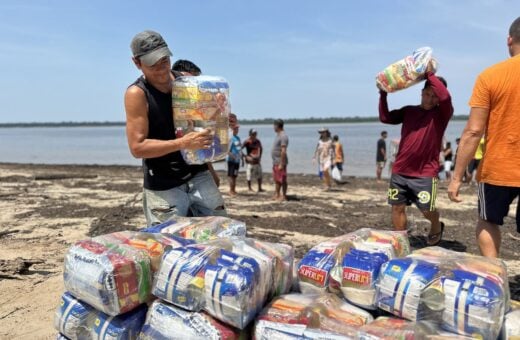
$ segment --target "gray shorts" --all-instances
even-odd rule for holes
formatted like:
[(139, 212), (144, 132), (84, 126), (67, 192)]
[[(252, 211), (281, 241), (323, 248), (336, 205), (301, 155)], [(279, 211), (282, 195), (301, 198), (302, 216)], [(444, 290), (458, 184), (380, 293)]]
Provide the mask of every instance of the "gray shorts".
[(144, 189), (143, 196), (143, 207), (148, 226), (161, 223), (174, 216), (186, 216), (190, 213), (194, 216), (211, 216), (215, 215), (224, 216), (228, 216), (224, 206), (224, 201), (209, 171), (205, 171), (197, 174), (190, 180), (186, 183), (174, 188), (168, 190), (158, 191)]
[(260, 164), (249, 164), (249, 162), (246, 166), (246, 175), (247, 181), (262, 179), (262, 169)]
[(410, 205), (413, 203), (422, 211), (435, 211), (435, 201), (436, 201), (438, 177), (413, 177), (395, 174), (392, 174), (388, 191), (388, 203), (391, 205), (398, 205), (403, 204)]

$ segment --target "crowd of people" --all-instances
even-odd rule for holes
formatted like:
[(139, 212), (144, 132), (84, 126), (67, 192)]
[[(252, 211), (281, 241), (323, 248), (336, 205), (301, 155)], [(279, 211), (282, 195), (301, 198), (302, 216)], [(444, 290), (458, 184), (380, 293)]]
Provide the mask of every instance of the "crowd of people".
[[(440, 172), (442, 168), (449, 183), (448, 196), (453, 202), (460, 202), (459, 190), (464, 181), (471, 182), (477, 169), (479, 219), (476, 226), (477, 243), (483, 256), (498, 257), (501, 239), (500, 228), (514, 198), (520, 197), (520, 48), (520, 16), (511, 25), (507, 42), (510, 58), (486, 69), (477, 78), (469, 104), (471, 108), (469, 119), (454, 152), (449, 141), (444, 141), (443, 136), (454, 111), (446, 80), (434, 74), (434, 66), (430, 62), (425, 71), (425, 81), (419, 104), (390, 110), (388, 104), (388, 94), (381, 89), (379, 95), (379, 119), (384, 124), (402, 125), (400, 138), (392, 140), (387, 154), (386, 144), (387, 132), (382, 130), (376, 152), (376, 178), (381, 181), (382, 173), (388, 160), (390, 175), (388, 197), (394, 230), (407, 230), (407, 206), (414, 204), (431, 224), (427, 242), (429, 246), (439, 245), (446, 227), (435, 204)], [(132, 61), (142, 74), (127, 90), (125, 95), (126, 129), (129, 148), (133, 156), (143, 160), (143, 205), (148, 225), (159, 223), (172, 216), (186, 216), (227, 215), (225, 203), (219, 190), (219, 179), (210, 164), (190, 165), (183, 160), (180, 149), (210, 149), (213, 138), (208, 129), (175, 136), (171, 111), (173, 81), (177, 76), (201, 74), (200, 69), (189, 61), (179, 61), (171, 68), (169, 47), (158, 32), (145, 31), (136, 35), (131, 42)], [(239, 136), (239, 125), (235, 115), (230, 115), (229, 125), (233, 134), (227, 159), (230, 196), (236, 195), (236, 180), (241, 166), (245, 165), (248, 189), (253, 190), (252, 183), (257, 182), (257, 191), (262, 192), (262, 162), (263, 148), (255, 129), (249, 130), (249, 137), (242, 143)], [(330, 190), (333, 181), (341, 177), (344, 161), (343, 147), (337, 135), (333, 137), (327, 128), (321, 128), (313, 160), (317, 163), (325, 190)], [(275, 184), (274, 200), (287, 201), (287, 175), (289, 138), (285, 132), (283, 119), (273, 121), (275, 138), (271, 151), (273, 180)], [(520, 208), (517, 204), (516, 219), (518, 232), (520, 230)]]

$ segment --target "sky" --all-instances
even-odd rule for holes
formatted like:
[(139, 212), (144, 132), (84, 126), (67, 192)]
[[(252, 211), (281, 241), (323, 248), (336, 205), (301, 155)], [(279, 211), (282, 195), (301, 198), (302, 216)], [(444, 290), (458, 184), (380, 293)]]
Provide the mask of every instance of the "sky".
[[(242, 119), (377, 116), (378, 92), (375, 83), (376, 74), (390, 64), (410, 54), (419, 47), (430, 46), (439, 64), (438, 75), (445, 76), (452, 96), (456, 114), (469, 114), (468, 102), (475, 79), (482, 70), (509, 57), (506, 42), (509, 26), (520, 14), (520, 1), (491, 0), (363, 1), (336, 0), (313, 1), (273, 0), (105, 1), (28, 0), (24, 1), (3, 1), (0, 5), (0, 61), (3, 84), (0, 94), (0, 123), (29, 122), (48, 122), (125, 121), (123, 98), (125, 90), (141, 74), (131, 61), (130, 41), (135, 34), (147, 29), (155, 30), (164, 37), (173, 53), (172, 62), (178, 59), (188, 59), (198, 64), (204, 74), (224, 77), (230, 84), (232, 110)], [(419, 103), (421, 85), (415, 86), (389, 95), (390, 108)]]

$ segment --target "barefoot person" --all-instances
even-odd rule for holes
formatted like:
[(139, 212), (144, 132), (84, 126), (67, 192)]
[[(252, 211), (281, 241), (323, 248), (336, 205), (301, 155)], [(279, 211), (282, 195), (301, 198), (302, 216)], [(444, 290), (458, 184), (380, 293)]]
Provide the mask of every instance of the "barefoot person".
[(242, 148), (246, 149), (245, 161), (246, 163), (246, 174), (248, 186), (248, 191), (253, 191), (252, 186), (252, 180), (255, 179), (258, 185), (258, 192), (263, 192), (262, 185), (262, 175), (261, 159), (263, 151), (262, 145), (260, 141), (257, 137), (257, 129), (250, 129), (249, 134), (249, 138), (244, 141)]
[(322, 175), (324, 187), (325, 192), (331, 190), (331, 172), (333, 164), (334, 158), (334, 147), (330, 131), (326, 128), (322, 128), (317, 132), (320, 134), (320, 138), (316, 147), (313, 158), (313, 163), (318, 162), (320, 172)]
[[(501, 243), (501, 232), (498, 226), (503, 225), (503, 218), (508, 215), (509, 207), (515, 198), (520, 196), (520, 62), (520, 16), (510, 26), (507, 44), (511, 58), (494, 65), (483, 71), (477, 78), (469, 104), (471, 109), (469, 118), (461, 137), (457, 155), (456, 165), (448, 189), (448, 197), (455, 202), (461, 202), (459, 191), (465, 170), (476, 151), (482, 136), (485, 135), (485, 150), (477, 172), (478, 190), (478, 205), (479, 217), (476, 227), (476, 234), (478, 245), (483, 256), (498, 257)], [(520, 232), (520, 204), (517, 202), (516, 215), (516, 230)]]
[(392, 207), (392, 219), (395, 230), (405, 230), (407, 226), (406, 205), (414, 203), (431, 224), (430, 232), (427, 241), (428, 245), (437, 245), (443, 237), (444, 225), (439, 219), (439, 214), (435, 206), (439, 167), (439, 155), (445, 130), (453, 112), (451, 97), (447, 89), (445, 80), (437, 77), (430, 71), (431, 67), (429, 64), (426, 74), (427, 79), (423, 88), (421, 98), (421, 104), (417, 106), (406, 106), (400, 109), (389, 111), (386, 92), (380, 90), (379, 117), (381, 122), (389, 124), (402, 124), (399, 150), (392, 171), (388, 193), (388, 202)]
[(276, 133), (271, 153), (273, 162), (273, 179), (275, 183), (275, 194), (272, 198), (279, 201), (283, 201), (287, 200), (287, 166), (288, 163), (287, 150), (289, 140), (284, 130), (284, 123), (282, 119), (276, 119), (273, 124), (274, 130)]
[(377, 141), (376, 160), (376, 180), (381, 181), (382, 172), (386, 164), (387, 159), (386, 146), (387, 131), (383, 131), (382, 130), (380, 139)]
[(189, 212), (195, 216), (218, 215), (227, 215), (224, 205), (224, 201), (206, 165), (187, 165), (180, 152), (181, 149), (193, 149), (210, 148), (213, 138), (208, 129), (198, 132), (190, 132), (176, 139), (172, 113), (172, 88), (174, 78), (183, 74), (171, 71), (170, 56), (172, 55), (166, 43), (159, 33), (151, 31), (145, 31), (136, 35), (131, 42), (132, 58), (134, 64), (142, 72), (142, 76), (129, 86), (125, 93), (126, 131), (129, 148), (133, 156), (143, 160), (144, 185), (143, 198), (143, 205), (148, 225), (160, 223), (173, 216), (186, 216)]
[(242, 146), (240, 138), (238, 135), (239, 129), (239, 125), (235, 125), (232, 129), (232, 137), (230, 142), (230, 146), (227, 157), (227, 164), (228, 170), (227, 174), (229, 179), (229, 196), (237, 196), (236, 187), (236, 181), (241, 163), (243, 163), (242, 154), (241, 150)]

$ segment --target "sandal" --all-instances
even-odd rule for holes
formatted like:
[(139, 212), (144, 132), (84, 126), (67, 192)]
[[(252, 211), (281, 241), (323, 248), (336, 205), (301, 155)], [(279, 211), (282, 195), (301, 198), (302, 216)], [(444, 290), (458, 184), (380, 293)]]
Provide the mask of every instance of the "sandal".
[[(440, 222), (441, 226), (441, 231), (437, 233), (428, 235), (427, 238), (427, 246), (437, 246), (441, 242), (443, 235), (445, 224), (442, 222)], [(431, 241), (435, 241), (438, 237), (438, 240), (434, 243), (430, 243)]]

